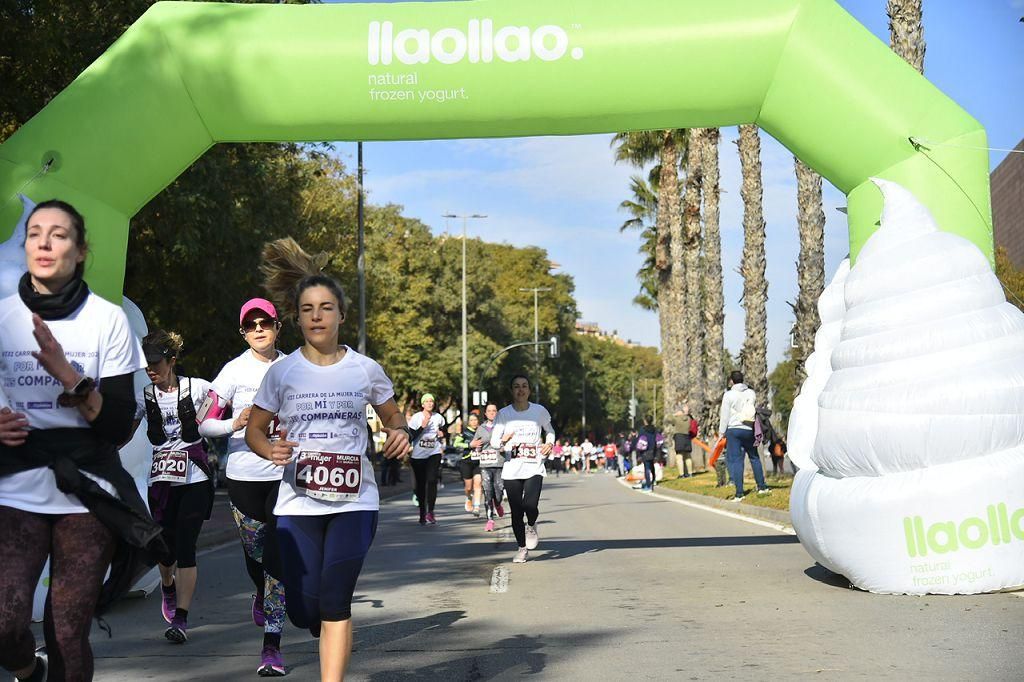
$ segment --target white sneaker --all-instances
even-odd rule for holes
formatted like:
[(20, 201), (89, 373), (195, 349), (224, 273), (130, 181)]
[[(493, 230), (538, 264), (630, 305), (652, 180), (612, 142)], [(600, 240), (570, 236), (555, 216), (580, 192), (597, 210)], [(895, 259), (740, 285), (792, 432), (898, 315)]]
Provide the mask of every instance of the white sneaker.
[(765, 489), (760, 489), (757, 491), (757, 495), (761, 496), (762, 495), (770, 495), (771, 493), (771, 489), (769, 488), (763, 488)]
[(514, 563), (526, 563), (528, 558), (529, 551), (525, 548), (520, 548), (517, 553), (514, 557), (512, 561)]
[(530, 550), (537, 549), (539, 542), (539, 537), (535, 525), (527, 525), (525, 535), (526, 549)]

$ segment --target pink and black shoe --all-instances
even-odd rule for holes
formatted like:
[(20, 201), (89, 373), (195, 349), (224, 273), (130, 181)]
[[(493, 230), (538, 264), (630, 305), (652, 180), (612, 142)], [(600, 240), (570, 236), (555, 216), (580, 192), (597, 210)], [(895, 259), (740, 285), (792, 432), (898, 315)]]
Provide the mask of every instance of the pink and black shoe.
[(285, 676), (287, 673), (280, 650), (274, 646), (264, 646), (261, 657), (261, 665), (257, 671), (259, 677), (274, 677)]
[(426, 514), (426, 520), (427, 524), (432, 525), (436, 525), (437, 521), (435, 516), (432, 512)]
[(169, 625), (172, 621), (176, 611), (176, 590), (173, 582), (169, 589), (161, 585), (161, 595), (162, 599), (161, 608), (162, 616)]
[(504, 517), (505, 511), (501, 502), (500, 501), (495, 504), (495, 508), (496, 512), (499, 517)]
[(183, 644), (188, 641), (187, 630), (187, 621), (182, 617), (175, 615), (172, 619), (170, 625), (164, 633), (166, 639), (177, 644)]

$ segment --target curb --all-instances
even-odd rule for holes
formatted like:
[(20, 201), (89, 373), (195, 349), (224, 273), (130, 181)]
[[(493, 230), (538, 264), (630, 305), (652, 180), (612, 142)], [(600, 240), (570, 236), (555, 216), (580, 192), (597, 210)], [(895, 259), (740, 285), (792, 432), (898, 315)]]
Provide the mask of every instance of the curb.
[[(792, 528), (790, 512), (775, 509), (758, 507), (710, 497), (694, 493), (666, 488), (661, 486), (656, 486), (656, 494), (675, 497), (694, 505), (703, 507), (713, 510), (719, 510), (767, 521), (780, 525)], [(621, 484), (632, 490), (632, 485), (619, 479)]]

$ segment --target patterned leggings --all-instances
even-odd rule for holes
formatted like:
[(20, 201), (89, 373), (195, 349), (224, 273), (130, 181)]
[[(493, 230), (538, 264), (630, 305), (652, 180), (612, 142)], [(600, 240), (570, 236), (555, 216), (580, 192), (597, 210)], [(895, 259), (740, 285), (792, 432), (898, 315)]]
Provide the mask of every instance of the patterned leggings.
[(262, 597), (265, 616), (265, 632), (275, 634), (282, 632), (286, 616), (284, 585), (277, 576), (281, 576), (276, 534), (276, 518), (273, 513), (280, 481), (239, 481), (228, 479), (228, 487), (232, 513), (239, 533), (245, 555), (246, 569), (257, 591), (258, 596)]
[(492, 520), (496, 518), (496, 512), (495, 505), (501, 502), (504, 491), (504, 483), (501, 477), (502, 467), (481, 467), (483, 495), (488, 520)]
[(5, 563), (0, 573), (0, 666), (10, 671), (26, 668), (34, 662), (36, 642), (30, 629), (34, 592), (48, 555), (51, 559), (50, 582), (44, 613), (44, 634), (49, 660), (49, 680), (85, 681), (93, 679), (93, 659), (89, 636), (93, 612), (115, 545), (113, 534), (90, 513), (46, 515), (0, 506), (0, 555)]

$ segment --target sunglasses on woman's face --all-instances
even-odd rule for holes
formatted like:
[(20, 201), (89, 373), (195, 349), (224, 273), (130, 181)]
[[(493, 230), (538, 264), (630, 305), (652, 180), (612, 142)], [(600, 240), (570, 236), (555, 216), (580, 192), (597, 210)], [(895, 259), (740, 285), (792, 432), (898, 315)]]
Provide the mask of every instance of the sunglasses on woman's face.
[(244, 321), (241, 327), (241, 331), (246, 334), (254, 332), (258, 329), (263, 330), (275, 330), (277, 325), (277, 320), (260, 318)]

